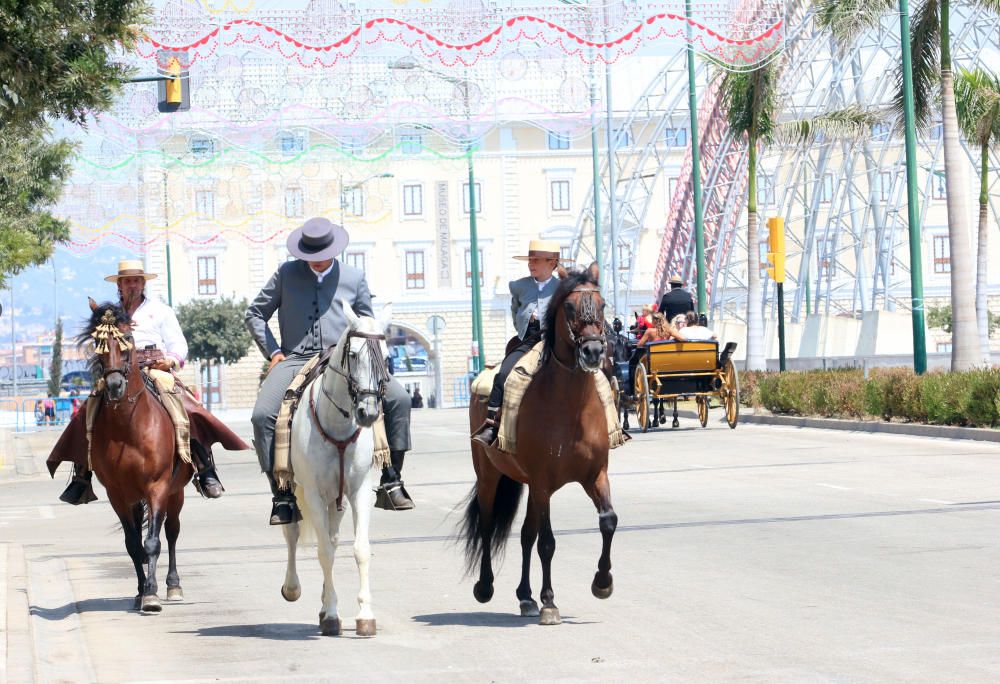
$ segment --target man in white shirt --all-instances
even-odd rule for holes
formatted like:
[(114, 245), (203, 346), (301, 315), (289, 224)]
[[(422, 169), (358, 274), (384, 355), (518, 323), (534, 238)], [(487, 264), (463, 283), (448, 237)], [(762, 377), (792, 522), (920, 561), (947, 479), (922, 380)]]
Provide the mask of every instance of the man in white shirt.
[(716, 334), (709, 328), (700, 324), (698, 314), (692, 311), (685, 315), (686, 325), (680, 330), (687, 341), (713, 341), (717, 340)]
[[(182, 367), (188, 355), (188, 346), (174, 311), (167, 304), (146, 297), (144, 291), (146, 281), (155, 278), (156, 274), (146, 273), (141, 260), (124, 260), (119, 263), (118, 273), (104, 279), (117, 284), (121, 306), (133, 320), (132, 333), (139, 365), (144, 368), (157, 387), (163, 404), (175, 426), (175, 441), (178, 454), (184, 461), (193, 462), (197, 468), (196, 486), (206, 498), (217, 498), (221, 496), (223, 488), (216, 472), (210, 448), (195, 442), (198, 458), (192, 459), (192, 442), (188, 415), (183, 405), (183, 391), (172, 372)], [(91, 484), (92, 472), (76, 465), (73, 479), (59, 499), (75, 505), (96, 500)], [(88, 437), (99, 406), (100, 398), (92, 394), (87, 403), (87, 431)]]

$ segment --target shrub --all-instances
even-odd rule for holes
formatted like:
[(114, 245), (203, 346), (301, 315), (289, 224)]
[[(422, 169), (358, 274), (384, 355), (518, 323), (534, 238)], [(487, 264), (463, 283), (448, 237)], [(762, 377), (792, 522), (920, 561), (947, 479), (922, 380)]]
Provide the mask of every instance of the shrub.
[(993, 427), (1000, 424), (1000, 368), (995, 367), (977, 370), (964, 374), (967, 378), (968, 393), (965, 399), (964, 414), (971, 425), (982, 427)]
[(934, 424), (951, 425), (965, 425), (967, 421), (963, 410), (967, 403), (968, 387), (967, 373), (956, 373), (936, 372), (925, 375), (922, 381), (922, 403), (927, 422)]
[(872, 369), (864, 391), (865, 409), (868, 414), (879, 417), (887, 421), (895, 417), (911, 421), (927, 421), (922, 402), (922, 376), (918, 376), (909, 368), (887, 368), (885, 369)]
[(768, 372), (756, 371), (746, 371), (739, 374), (740, 394), (740, 403), (745, 406), (755, 408), (762, 407), (759, 384), (762, 378), (767, 376)]

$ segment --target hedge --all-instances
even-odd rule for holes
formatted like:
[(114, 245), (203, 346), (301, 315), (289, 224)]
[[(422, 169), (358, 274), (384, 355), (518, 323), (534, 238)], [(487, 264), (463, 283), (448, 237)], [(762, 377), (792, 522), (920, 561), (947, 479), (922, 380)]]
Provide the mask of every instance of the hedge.
[(834, 418), (898, 420), (933, 424), (982, 427), (1000, 427), (1000, 366), (956, 373), (936, 372), (918, 376), (907, 368), (887, 368), (871, 369), (866, 379), (861, 369), (845, 369), (779, 373), (769, 372), (743, 372), (740, 377), (742, 404), (753, 407), (763, 407), (776, 414), (821, 416)]

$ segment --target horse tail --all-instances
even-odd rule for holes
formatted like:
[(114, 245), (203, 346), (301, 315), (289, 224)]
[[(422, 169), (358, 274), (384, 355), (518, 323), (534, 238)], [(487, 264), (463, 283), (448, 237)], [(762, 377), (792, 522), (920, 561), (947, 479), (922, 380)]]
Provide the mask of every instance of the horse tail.
[(313, 544), (317, 542), (314, 524), (305, 507), (301, 505), (305, 495), (304, 491), (302, 486), (296, 483), (295, 490), (295, 497), (298, 504), (297, 507), (302, 517), (302, 521), (289, 523), (292, 525), (297, 525), (299, 530), (298, 544)]
[[(489, 544), (491, 555), (496, 562), (502, 559), (503, 551), (518, 509), (524, 485), (502, 474), (497, 485), (491, 518), (492, 524), (487, 532), (485, 541)], [(474, 486), (464, 502), (465, 510), (464, 521), (460, 524), (459, 539), (463, 543), (467, 574), (471, 574), (477, 570), (484, 551), (484, 540), (481, 528), (482, 514), (477, 493), (477, 486)]]

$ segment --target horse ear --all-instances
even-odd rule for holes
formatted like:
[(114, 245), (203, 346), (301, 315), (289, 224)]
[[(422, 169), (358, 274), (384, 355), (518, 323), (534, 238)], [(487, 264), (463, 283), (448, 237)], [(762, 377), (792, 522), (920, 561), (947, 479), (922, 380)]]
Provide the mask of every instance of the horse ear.
[(392, 321), (392, 302), (388, 302), (382, 308), (377, 318), (378, 325), (380, 330), (384, 330), (388, 329)]
[(594, 282), (599, 284), (599, 280), (600, 274), (598, 266), (598, 262), (594, 261), (589, 266), (588, 270)]
[(98, 305), (96, 301), (92, 298), (88, 296), (88, 303), (92, 311), (96, 311), (98, 307)]
[(340, 301), (345, 317), (352, 328), (356, 328), (359, 321), (360, 320), (358, 316), (353, 310), (350, 304), (346, 300), (342, 299)]

